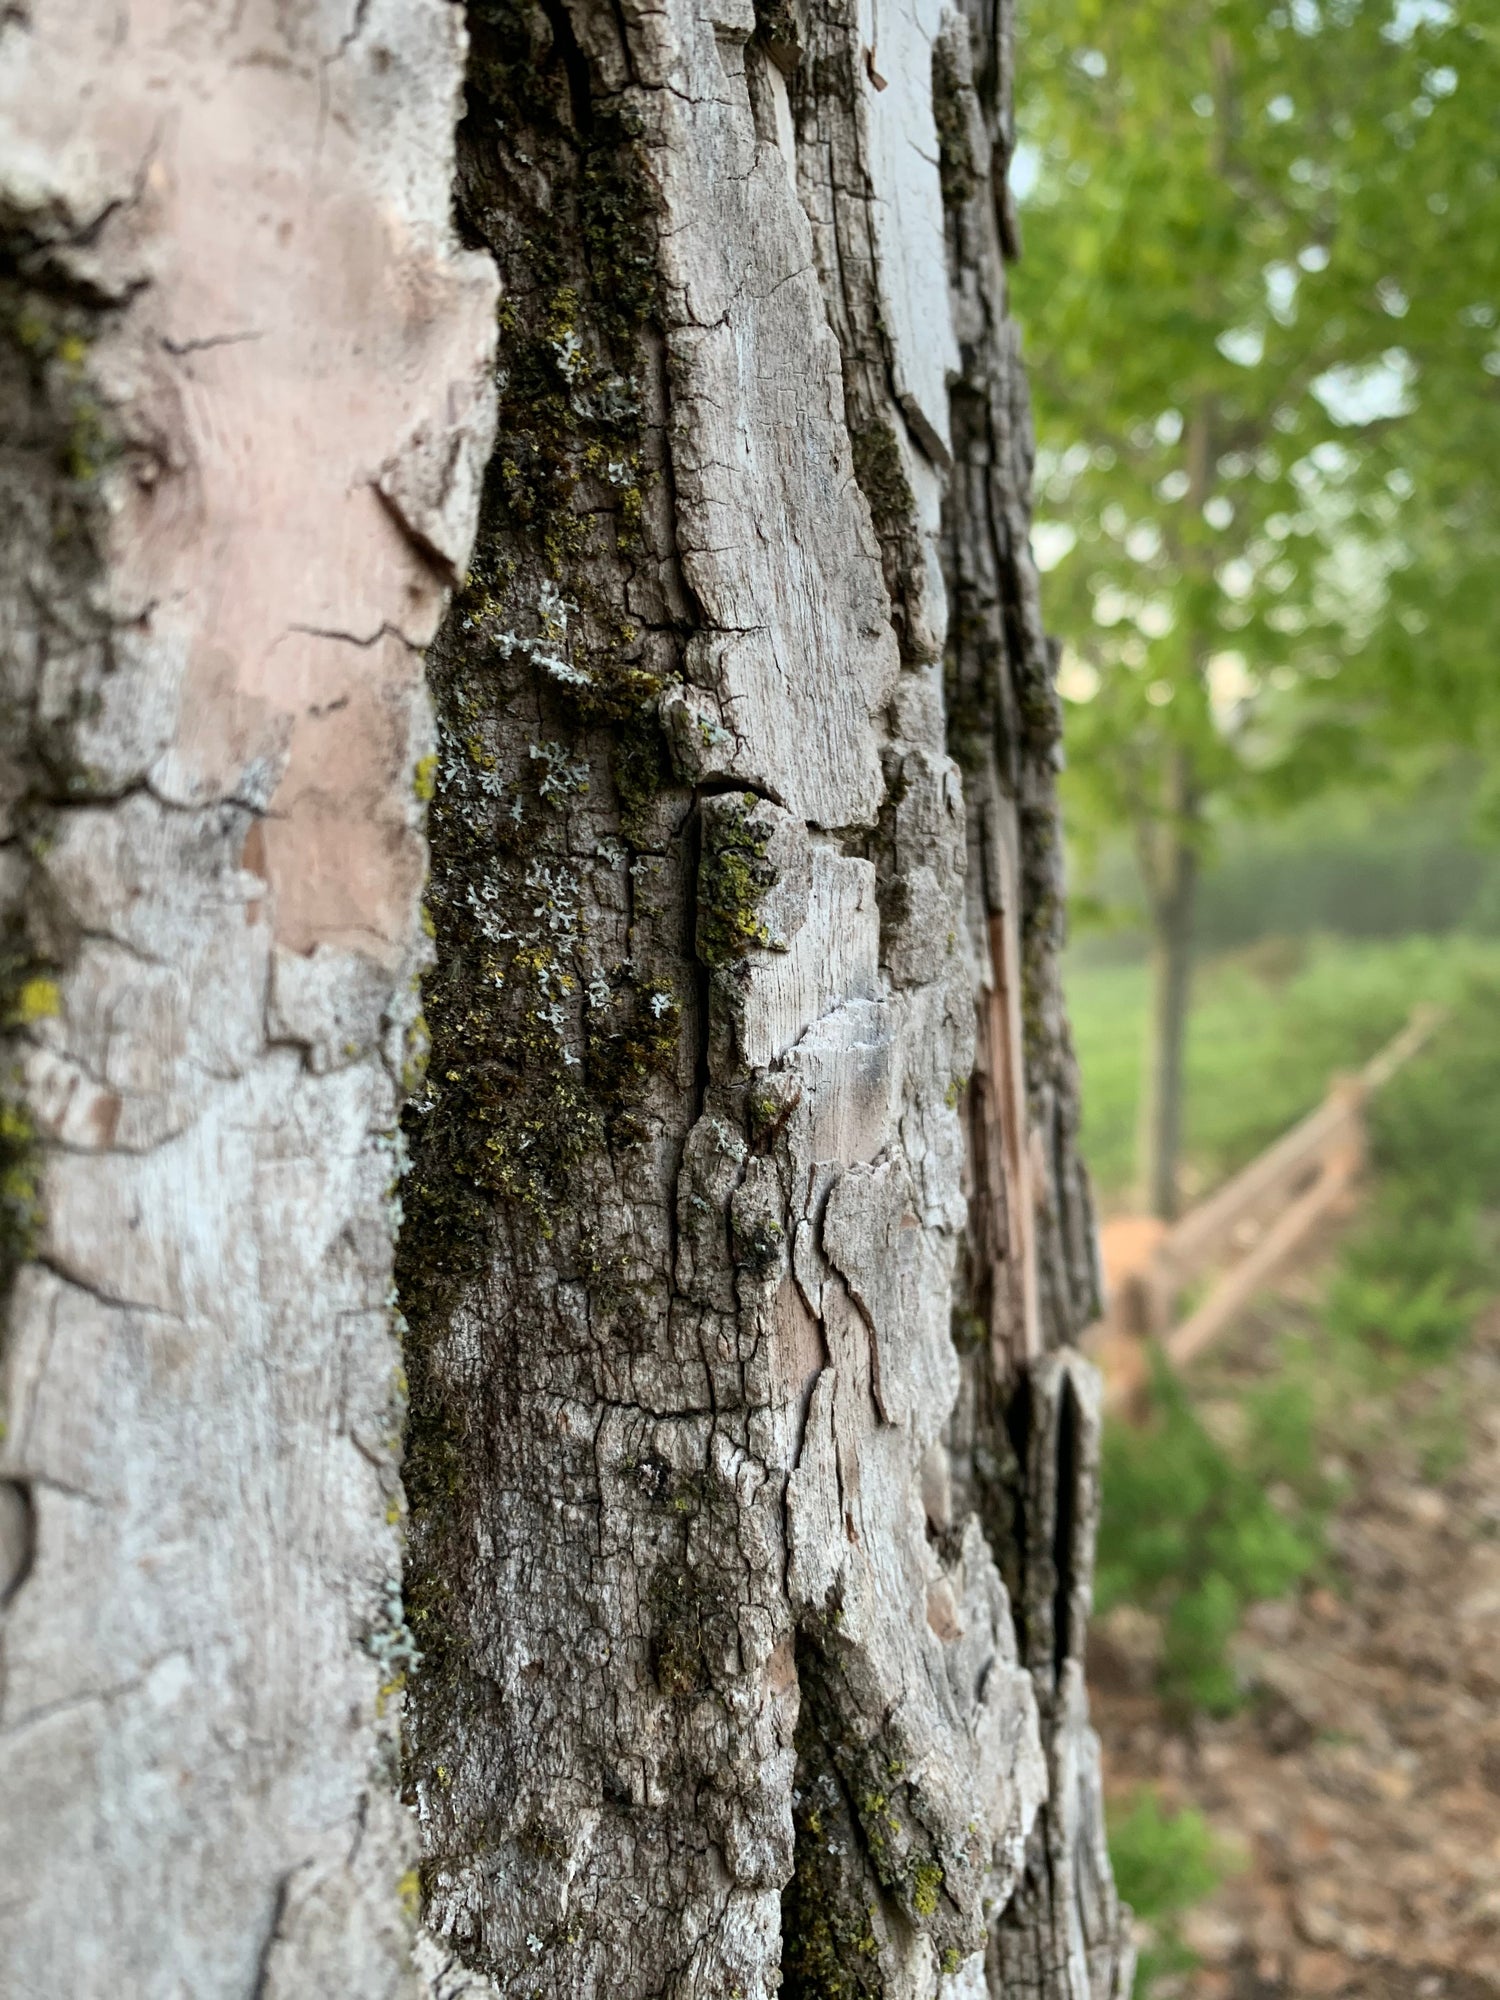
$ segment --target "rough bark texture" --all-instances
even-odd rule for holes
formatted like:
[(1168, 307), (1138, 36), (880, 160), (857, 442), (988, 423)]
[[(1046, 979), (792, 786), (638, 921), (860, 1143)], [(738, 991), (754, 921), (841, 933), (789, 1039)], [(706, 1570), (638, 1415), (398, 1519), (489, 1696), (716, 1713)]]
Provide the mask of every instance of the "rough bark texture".
[(441, 0), (114, 4), (35, 0), (0, 16), (0, 491), (3, 495), (0, 840), (6, 1030), (3, 1211), (10, 1297), (0, 1469), (8, 1534), (0, 1660), (0, 1987), (41, 1996), (386, 1996), (409, 1982), (409, 1833), (393, 1800), (397, 1718), (390, 1696), (407, 1650), (399, 1587), (399, 1356), (389, 1314), (396, 1107), (424, 942), (417, 920), (424, 854), (412, 773), (430, 738), (419, 654), (443, 611), (445, 567), (465, 560), (489, 437), (494, 273), (450, 240), (452, 136), (463, 63), (462, 15)]
[[(473, 0), (450, 241), (461, 17), (441, 0), (113, 8), (41, 0), (4, 14), (6, 665), (6, 1251), (15, 1272), (5, 1366), (0, 1827), (21, 1829), (0, 1910), (16, 1984), (44, 1994), (664, 1997), (1019, 1995), (1105, 2000), (1129, 1989), (1081, 1678), (1098, 1476), (1095, 1384), (1067, 1343), (1095, 1309), (1092, 1221), (1073, 1147), (1077, 1091), (1058, 990), (1057, 707), (1028, 548), (1029, 418), (1005, 292), (1009, 25), (918, 0), (876, 18), (854, 0)], [(430, 950), (415, 919), (428, 799)]]
[(1006, 29), (926, 5), (863, 19), (855, 6), (676, 1), (659, 11), (482, 0), (459, 147), (461, 225), (497, 259), (502, 291), (499, 431), (469, 583), (430, 656), (441, 738), (431, 823), (437, 964), (425, 996), (433, 1059), (407, 1121), (413, 1157), (399, 1270), (410, 1374), (408, 1611), (423, 1655), (407, 1705), (409, 1799), (423, 1824), (425, 1907), (454, 1991), (624, 1996), (1031, 1994), (1102, 2000), (1129, 1987), (1080, 1674), (1096, 1501), (1097, 1396), (1067, 1343), (1096, 1307), (1091, 1218), (1072, 1144), (1077, 1093), (1056, 981), (1062, 883), (1053, 791), (1059, 717), (1026, 538), (1031, 436), (1002, 272)]

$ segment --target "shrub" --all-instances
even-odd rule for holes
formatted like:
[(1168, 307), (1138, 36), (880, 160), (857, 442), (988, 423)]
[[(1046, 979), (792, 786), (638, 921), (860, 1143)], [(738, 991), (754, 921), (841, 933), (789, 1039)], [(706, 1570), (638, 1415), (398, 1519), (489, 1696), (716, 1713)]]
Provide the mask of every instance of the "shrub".
[(1202, 1816), (1192, 1809), (1165, 1813), (1154, 1790), (1141, 1788), (1125, 1811), (1109, 1813), (1109, 1845), (1117, 1889), (1152, 1939), (1141, 1954), (1136, 1987), (1137, 2000), (1148, 2000), (1155, 1979), (1192, 1968), (1196, 1960), (1180, 1939), (1178, 1921), (1183, 1911), (1216, 1889), (1230, 1863)]
[(1233, 1455), (1209, 1436), (1179, 1380), (1159, 1354), (1154, 1358), (1153, 1415), (1141, 1428), (1112, 1423), (1106, 1431), (1096, 1597), (1102, 1611), (1127, 1601), (1159, 1614), (1165, 1635), (1160, 1692), (1171, 1702), (1224, 1714), (1239, 1700), (1226, 1649), (1245, 1604), (1290, 1590), (1314, 1567), (1320, 1552), (1319, 1519), (1312, 1499), (1291, 1517), (1270, 1498), (1270, 1490), (1313, 1493), (1311, 1415), (1297, 1394), (1264, 1396), (1254, 1412), (1245, 1448)]
[(1336, 1272), (1323, 1301), (1323, 1320), (1331, 1338), (1381, 1349), (1385, 1355), (1420, 1364), (1441, 1360), (1456, 1350), (1466, 1336), (1483, 1294), (1456, 1289), (1451, 1276), (1440, 1270), (1415, 1286), (1407, 1279), (1362, 1276), (1357, 1270), (1346, 1268)]

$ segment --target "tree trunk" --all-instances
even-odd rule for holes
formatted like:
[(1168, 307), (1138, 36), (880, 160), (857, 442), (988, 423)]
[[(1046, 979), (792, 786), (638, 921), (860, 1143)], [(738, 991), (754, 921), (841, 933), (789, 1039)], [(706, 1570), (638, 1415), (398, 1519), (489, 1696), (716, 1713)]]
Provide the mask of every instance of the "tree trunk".
[[(1150, 1214), (1169, 1221), (1177, 1215), (1184, 1084), (1183, 1069), (1192, 967), (1194, 920), (1202, 829), (1202, 801), (1192, 750), (1184, 741), (1171, 741), (1170, 724), (1162, 758), (1159, 812), (1136, 827), (1138, 860), (1150, 914), (1152, 939), (1149, 1010), (1138, 1134), (1139, 1194)], [(1213, 491), (1217, 461), (1218, 402), (1211, 395), (1197, 401), (1187, 425), (1188, 518), (1197, 522)], [(1206, 592), (1212, 589), (1212, 550), (1197, 541), (1173, 554)], [(1189, 634), (1187, 653), (1195, 679), (1205, 682), (1210, 648), (1201, 629)], [(1215, 42), (1216, 64), (1225, 55), (1222, 38)]]
[(1196, 890), (1196, 857), (1187, 844), (1177, 841), (1169, 864), (1177, 884), (1167, 899), (1153, 905), (1150, 1007), (1148, 1021), (1141, 1136), (1142, 1178), (1148, 1212), (1170, 1222), (1178, 1213), (1184, 1082), (1184, 1060), (1193, 953), (1193, 908)]
[[(1148, 1213), (1170, 1222), (1178, 1215), (1183, 1095), (1183, 1068), (1192, 961), (1191, 909), (1192, 889), (1190, 883), (1182, 893), (1153, 909), (1150, 993), (1141, 1128), (1142, 1186)], [(1192, 861), (1179, 856), (1184, 874), (1191, 875)]]
[(1140, 1126), (1141, 1187), (1149, 1213), (1170, 1222), (1178, 1214), (1186, 1033), (1189, 1011), (1198, 866), (1195, 799), (1186, 752), (1173, 754), (1168, 780), (1171, 821), (1158, 830), (1147, 878), (1152, 930), (1149, 1007)]
[[(1130, 1959), (1109, 1875), (1081, 1670), (1097, 1502), (1098, 1392), (1070, 1340), (1097, 1310), (1092, 1220), (1074, 1149), (1076, 1081), (1059, 994), (1058, 710), (1027, 542), (1030, 428), (1005, 286), (1009, 17), (920, 6), (875, 23), (851, 4), (475, 0), (455, 173), (462, 254), (447, 239), (457, 14), (434, 0), (368, 0), (322, 28), (251, 0), (211, 33), (185, 4), (154, 39), (50, 0), (23, 27), (5, 146), (13, 303), (5, 338), (13, 678), (7, 1203), (16, 1276), (8, 1347), (3, 1826), (24, 1829), (3, 1910), (7, 1962), (39, 1993), (642, 1996), (1124, 1996)], [(417, 1014), (419, 801), (430, 797), (429, 969)], [(500, 287), (494, 456), (485, 395), (489, 271)], [(395, 1224), (402, 1382), (387, 1299)], [(429, 739), (413, 650), (428, 641)]]

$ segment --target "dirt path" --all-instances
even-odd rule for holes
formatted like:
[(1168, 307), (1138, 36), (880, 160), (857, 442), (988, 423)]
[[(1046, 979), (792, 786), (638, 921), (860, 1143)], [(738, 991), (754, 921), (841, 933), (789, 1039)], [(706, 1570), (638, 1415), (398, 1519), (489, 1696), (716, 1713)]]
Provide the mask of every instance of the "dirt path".
[[(1435, 1378), (1401, 1390), (1378, 1444), (1352, 1463), (1350, 1494), (1330, 1525), (1331, 1573), (1296, 1599), (1256, 1607), (1244, 1624), (1236, 1654), (1252, 1697), (1235, 1718), (1172, 1727), (1142, 1683), (1120, 1631), (1102, 1631), (1093, 1669), (1109, 1787), (1118, 1796), (1151, 1782), (1167, 1806), (1194, 1805), (1245, 1864), (1184, 1919), (1181, 1935), (1202, 1961), (1198, 1971), (1157, 1983), (1159, 2000), (1286, 2000), (1325, 1995), (1385, 2000), (1500, 2000), (1500, 1308), (1485, 1315), (1467, 1351)], [(1459, 1465), (1444, 1475), (1433, 1472), (1441, 1430), (1444, 1409)]]

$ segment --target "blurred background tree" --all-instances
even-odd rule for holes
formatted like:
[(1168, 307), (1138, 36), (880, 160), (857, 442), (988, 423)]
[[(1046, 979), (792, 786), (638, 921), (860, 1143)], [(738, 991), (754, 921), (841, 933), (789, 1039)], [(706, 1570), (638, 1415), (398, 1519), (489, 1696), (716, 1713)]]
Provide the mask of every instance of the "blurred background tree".
[(1049, 580), (1048, 610), (1064, 641), (1061, 687), (1070, 703), (1068, 805), (1083, 858), (1099, 862), (1127, 828), (1151, 939), (1152, 978), (1139, 1118), (1138, 1190), (1154, 1213), (1171, 1216), (1178, 1200), (1185, 1040), (1202, 867), (1212, 841), (1327, 792), (1414, 784), (1464, 751), (1479, 773), (1500, 729), (1494, 579), (1500, 554), (1500, 366), (1499, 23), (1483, 0), (1058, 0), (1030, 23), (1016, 180), (1026, 236), (1016, 295), (1028, 338), (1039, 434), (1037, 551)]

